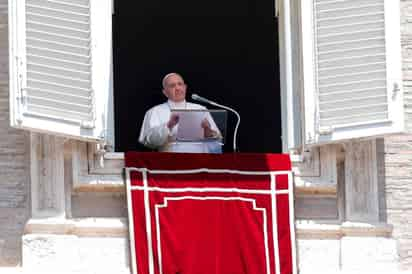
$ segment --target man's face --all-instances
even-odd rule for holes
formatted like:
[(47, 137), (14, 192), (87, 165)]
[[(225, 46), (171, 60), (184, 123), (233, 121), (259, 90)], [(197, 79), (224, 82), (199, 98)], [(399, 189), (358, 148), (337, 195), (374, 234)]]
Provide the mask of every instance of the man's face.
[(163, 92), (167, 97), (170, 100), (174, 102), (181, 102), (185, 100), (186, 92), (186, 86), (183, 79), (178, 75), (174, 74), (166, 78), (165, 85), (163, 91)]

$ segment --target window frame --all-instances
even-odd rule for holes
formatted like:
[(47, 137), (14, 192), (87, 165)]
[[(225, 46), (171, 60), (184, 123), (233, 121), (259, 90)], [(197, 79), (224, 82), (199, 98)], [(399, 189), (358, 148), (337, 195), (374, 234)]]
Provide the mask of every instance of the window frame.
[[(52, 134), (85, 141), (113, 144), (114, 140), (114, 117), (106, 114), (114, 107), (110, 105), (113, 101), (112, 58), (111, 54), (112, 50), (112, 25), (111, 21), (112, 7), (112, 0), (90, 0), (90, 21), (91, 43), (90, 47), (92, 58), (91, 78), (92, 88), (92, 101), (90, 105), (93, 109), (94, 119), (84, 122), (43, 114), (30, 114), (24, 115), (24, 103), (27, 97), (25, 88), (26, 84), (26, 28), (26, 1), (8, 1), (8, 11), (9, 27), (8, 31), (9, 45), (9, 75), (10, 97), (9, 101), (10, 113), (10, 126), (17, 128), (47, 134)], [(109, 71), (103, 68), (110, 68)]]
[[(298, 99), (300, 104), (301, 96), (295, 97), (302, 91), (294, 89), (293, 82), (294, 77), (302, 79), (301, 72), (292, 57), (292, 50), (286, 46), (292, 44), (292, 35), (291, 30), (300, 26), (292, 26), (292, 22), (287, 18), (291, 18), (292, 10), (298, 6), (291, 7), (288, 0), (278, 0), (276, 4), (276, 13), (279, 19), (279, 46), (282, 112), (283, 153), (288, 153), (291, 148), (300, 148), (302, 143), (301, 121), (302, 116), (300, 107), (294, 110)], [(124, 152), (109, 152), (102, 145), (72, 140), (72, 157), (73, 191), (80, 191), (119, 191), (123, 191), (124, 187), (122, 174), (124, 166)], [(331, 195), (337, 195), (337, 172), (336, 165), (338, 150), (337, 146), (325, 146), (292, 151), (296, 154), (291, 154), (292, 168), (295, 175), (295, 184), (298, 193), (324, 193)], [(114, 0), (112, 0), (112, 11), (114, 15)], [(113, 58), (111, 65), (113, 73)], [(299, 20), (294, 22), (300, 24)]]

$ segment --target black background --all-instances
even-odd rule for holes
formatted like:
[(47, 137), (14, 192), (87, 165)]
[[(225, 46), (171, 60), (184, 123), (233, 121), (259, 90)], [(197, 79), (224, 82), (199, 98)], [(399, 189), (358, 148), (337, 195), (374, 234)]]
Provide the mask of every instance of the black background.
[[(277, 21), (274, 17), (273, 0), (210, 0), (206, 1), (178, 0), (171, 1), (161, 0), (129, 1), (115, 1), (115, 14), (113, 20), (115, 128), (116, 151), (145, 150), (138, 143), (138, 136), (144, 115), (149, 108), (166, 100), (161, 91), (161, 78), (169, 72), (178, 72), (183, 76), (188, 87), (187, 98), (190, 102), (190, 94), (196, 93), (210, 99), (230, 106), (239, 111), (242, 118), (238, 134), (238, 147), (241, 152), (281, 152), (280, 99), (278, 54)], [(233, 114), (229, 114), (228, 125), (228, 136), (224, 151), (231, 152), (233, 131), (236, 120)]]

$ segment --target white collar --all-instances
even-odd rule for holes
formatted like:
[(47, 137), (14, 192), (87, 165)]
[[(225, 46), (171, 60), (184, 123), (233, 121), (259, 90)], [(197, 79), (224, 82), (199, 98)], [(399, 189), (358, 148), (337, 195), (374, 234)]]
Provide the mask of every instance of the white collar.
[(180, 102), (176, 102), (169, 100), (168, 99), (168, 104), (171, 109), (186, 109), (186, 104), (187, 104), (185, 100)]

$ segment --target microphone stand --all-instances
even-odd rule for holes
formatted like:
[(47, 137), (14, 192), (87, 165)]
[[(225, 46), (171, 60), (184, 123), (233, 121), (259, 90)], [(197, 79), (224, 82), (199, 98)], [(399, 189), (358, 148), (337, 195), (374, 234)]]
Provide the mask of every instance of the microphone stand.
[(209, 100), (205, 98), (199, 96), (195, 94), (193, 94), (192, 97), (193, 100), (195, 100), (207, 103), (227, 110), (235, 114), (237, 118), (237, 121), (234, 132), (233, 145), (233, 150), (234, 152), (238, 152), (237, 150), (236, 141), (237, 137), (237, 133), (240, 123), (240, 116), (238, 112), (231, 108), (217, 103)]

